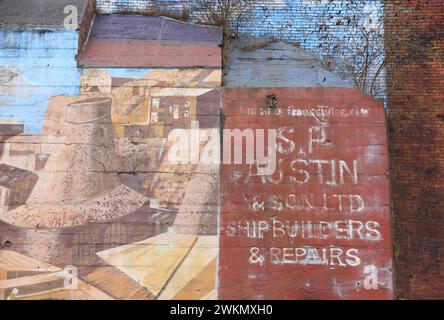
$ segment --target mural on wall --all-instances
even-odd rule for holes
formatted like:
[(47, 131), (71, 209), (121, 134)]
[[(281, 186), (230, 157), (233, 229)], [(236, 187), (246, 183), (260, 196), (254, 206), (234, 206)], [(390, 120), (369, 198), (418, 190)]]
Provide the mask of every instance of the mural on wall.
[[(175, 143), (176, 130), (192, 135), (192, 124), (198, 122), (201, 130), (219, 130), (220, 70), (192, 69), (135, 70), (121, 69), (85, 69), (80, 77), (80, 96), (53, 96), (49, 101), (40, 132), (36, 134), (23, 134), (23, 124), (4, 122), (0, 124), (1, 149), (0, 166), (0, 243), (4, 244), (0, 252), (0, 298), (8, 299), (216, 299), (216, 262), (218, 253), (217, 220), (219, 166), (213, 165), (171, 163), (167, 154)], [(205, 142), (200, 142), (200, 148), (205, 148)], [(17, 74), (16, 79), (26, 81)]]
[[(261, 49), (232, 52), (222, 93), (220, 44), (222, 36), (219, 28), (194, 25), (160, 17), (109, 15), (95, 16), (87, 42), (80, 53), (75, 30), (4, 28), (0, 33), (0, 299), (356, 299), (393, 297), (386, 130), (383, 105), (358, 90), (349, 88), (350, 84), (327, 72), (316, 58), (291, 44), (274, 42)], [(226, 133), (222, 128), (248, 130), (240, 140), (247, 150), (225, 149)], [(271, 25), (276, 25), (276, 18), (283, 10), (291, 16), (304, 11), (286, 9), (292, 1), (279, 1), (269, 8)], [(220, 163), (221, 142), (223, 155), (256, 157), (254, 163)], [(267, 162), (257, 160), (261, 140), (269, 142)], [(311, 17), (330, 12), (321, 2)], [(258, 130), (276, 131), (276, 142)], [(315, 35), (295, 34), (312, 40)], [(106, 1), (110, 7), (123, 1)], [(215, 161), (200, 161), (207, 156)], [(330, 1), (333, 7), (342, 1)]]

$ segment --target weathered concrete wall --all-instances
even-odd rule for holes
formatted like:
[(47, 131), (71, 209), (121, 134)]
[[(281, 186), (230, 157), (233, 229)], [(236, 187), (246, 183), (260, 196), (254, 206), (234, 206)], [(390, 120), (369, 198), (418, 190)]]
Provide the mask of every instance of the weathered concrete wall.
[[(232, 154), (224, 148), (224, 159), (239, 154), (244, 158), (242, 164), (223, 164), (221, 174), (221, 197), (222, 201), (220, 232), (219, 299), (393, 299), (393, 274), (387, 143), (384, 108), (382, 104), (356, 89), (338, 88), (271, 88), (257, 89), (231, 88), (224, 90), (222, 102), (225, 117), (224, 130), (233, 129), (245, 130), (246, 140), (257, 144), (255, 149), (232, 149)], [(257, 147), (265, 142), (264, 154)], [(245, 163), (248, 156), (253, 156), (254, 162)], [(273, 129), (276, 136), (276, 145), (272, 137)], [(275, 103), (270, 106), (270, 96)]]
[(82, 18), (78, 21), (79, 23), (78, 28), (77, 26), (78, 32), (78, 46), (77, 61), (88, 40), (96, 9), (96, 0), (87, 0), (83, 14)]
[[(298, 42), (306, 49), (312, 49), (320, 53), (325, 53), (325, 50), (331, 50), (335, 45), (328, 41), (346, 40), (348, 23), (337, 25), (338, 20), (346, 18), (360, 18), (371, 23), (377, 23), (378, 18), (381, 14), (382, 4), (381, 0), (368, 0), (355, 2), (340, 0), (329, 1), (323, 0), (259, 0), (254, 2), (253, 15), (246, 21), (241, 22), (240, 31), (252, 36), (264, 37), (277, 36), (289, 41)], [(160, 8), (175, 11), (180, 11), (185, 8), (190, 10), (191, 17), (198, 20), (202, 10), (198, 6), (192, 7), (181, 1), (143, 0), (97, 0), (97, 8), (99, 12), (108, 14), (122, 12), (148, 12), (155, 8)], [(321, 43), (325, 45), (320, 48)]]
[(37, 1), (27, 0), (2, 0), (0, 3), (0, 26), (28, 27), (57, 28), (63, 28), (64, 26), (65, 19), (69, 14), (63, 10), (68, 6), (75, 6), (77, 10), (77, 21), (80, 23), (87, 8), (88, 3), (94, 2), (94, 0), (41, 0)]
[[(364, 48), (365, 38), (369, 35), (369, 58), (373, 60), (366, 76), (371, 82), (384, 58), (384, 47), (382, 22), (383, 16), (383, 6), (381, 0), (363, 0), (359, 1), (341, 0), (257, 0), (253, 2), (253, 10), (235, 27), (242, 33), (250, 36), (261, 37), (276, 37), (296, 44), (303, 49), (308, 50), (324, 60), (329, 69), (345, 78), (350, 78), (353, 74), (349, 68), (359, 70), (353, 66), (365, 64), (366, 56)], [(202, 9), (199, 5), (191, 6), (192, 1), (132, 0), (97, 0), (97, 11), (104, 13), (132, 12), (145, 13), (155, 12), (155, 13), (172, 11), (180, 16), (184, 10), (188, 11), (191, 20), (196, 21), (202, 20)], [(384, 73), (378, 74), (371, 93), (381, 99), (385, 99), (385, 82)]]

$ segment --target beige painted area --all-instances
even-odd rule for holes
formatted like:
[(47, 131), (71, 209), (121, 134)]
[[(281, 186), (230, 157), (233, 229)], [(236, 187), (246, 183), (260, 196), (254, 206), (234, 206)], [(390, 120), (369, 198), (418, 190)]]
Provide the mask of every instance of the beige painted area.
[(217, 272), (216, 267), (216, 259), (218, 251), (218, 240), (216, 236), (200, 236), (197, 240), (175, 273), (171, 277), (159, 296), (160, 300), (185, 299), (201, 299), (215, 289), (215, 281)]
[(112, 295), (114, 299), (125, 300), (153, 300), (155, 297), (145, 288), (141, 286), (136, 282), (118, 269), (108, 265), (106, 266), (97, 267), (93, 272), (84, 277), (86, 282), (104, 292)]
[(62, 130), (65, 122), (66, 116), (66, 110), (65, 106), (85, 98), (81, 96), (77, 97), (57, 96), (50, 99), (43, 123), (40, 135), (43, 136), (59, 136), (63, 134)]
[(209, 92), (213, 90), (214, 89), (200, 88), (157, 88), (157, 87), (152, 90), (152, 95), (157, 97), (176, 96), (184, 96), (188, 97), (193, 96), (199, 96)]
[[(101, 252), (97, 254), (108, 263), (125, 273), (159, 299), (172, 299), (177, 295), (183, 296), (196, 295), (202, 298), (215, 288), (216, 270), (213, 260), (217, 257), (217, 236), (202, 237), (183, 235), (172, 233), (166, 233), (151, 239)], [(210, 281), (198, 285), (191, 283), (201, 272), (208, 268)], [(203, 290), (197, 294), (198, 289)], [(185, 292), (187, 288), (189, 293)]]
[(96, 69), (89, 69), (91, 70), (86, 70), (82, 73), (80, 82), (81, 94), (84, 95), (89, 94), (104, 93), (108, 94), (111, 93), (112, 85), (112, 78), (108, 74), (106, 70)]
[[(147, 81), (151, 86), (178, 87), (201, 87), (216, 88), (221, 86), (221, 80), (222, 74), (221, 70), (188, 69), (156, 69), (150, 71), (146, 76), (142, 77), (141, 81)], [(208, 75), (201, 80), (198, 79), (202, 72), (206, 72)]]
[(187, 184), (183, 197), (178, 208), (178, 213), (176, 217), (174, 225), (171, 227), (178, 233), (195, 234), (200, 233), (202, 228), (201, 224), (202, 216), (213, 208), (214, 208), (214, 217), (216, 212), (215, 195), (217, 193), (219, 173), (219, 165), (209, 165), (199, 164), (196, 169), (197, 174), (194, 174)]
[(56, 267), (44, 262), (25, 256), (13, 251), (5, 250), (0, 250), (0, 270), (5, 272), (10, 271), (23, 271), (46, 272), (53, 272), (60, 271), (60, 268)]
[(126, 84), (122, 87), (113, 90), (112, 95), (112, 121), (115, 127), (116, 137), (121, 138), (124, 136), (124, 126), (130, 123), (135, 124), (148, 125), (149, 123), (151, 106), (150, 91), (146, 87), (138, 86), (136, 82), (130, 82), (132, 83)]
[[(0, 269), (0, 281), (7, 279), (7, 271), (1, 268)], [(1, 289), (0, 290), (0, 300), (4, 300), (5, 298), (5, 293), (4, 295), (5, 291)]]
[[(175, 163), (170, 161), (170, 154), (175, 152), (172, 148), (176, 142), (174, 130), (168, 137), (165, 149), (165, 157), (158, 171), (155, 175), (151, 186), (153, 197), (151, 201), (152, 206), (165, 209), (178, 209), (178, 215), (176, 219), (175, 227), (187, 225), (186, 220), (194, 219), (187, 224), (197, 226), (200, 216), (192, 213), (200, 213), (204, 212), (203, 207), (210, 201), (211, 195), (216, 194), (219, 171), (219, 167), (217, 164), (213, 165), (186, 163)], [(190, 142), (194, 130), (186, 129), (181, 129), (181, 137), (185, 137)], [(190, 148), (180, 155), (191, 160), (193, 150)], [(198, 152), (200, 152), (207, 147), (207, 143), (200, 141)], [(199, 129), (204, 134), (209, 132), (213, 129)], [(195, 229), (192, 233), (196, 233)]]

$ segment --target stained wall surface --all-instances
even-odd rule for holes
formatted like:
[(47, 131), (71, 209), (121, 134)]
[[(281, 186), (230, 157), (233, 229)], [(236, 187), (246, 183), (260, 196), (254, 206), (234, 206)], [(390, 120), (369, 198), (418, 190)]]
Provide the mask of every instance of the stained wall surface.
[[(213, 299), (217, 297), (217, 222), (219, 166), (192, 162), (177, 163), (172, 156), (178, 137), (194, 137), (194, 124), (199, 123), (202, 134), (219, 134), (220, 87), (221, 83), (219, 29), (195, 26), (186, 24), (185, 33), (178, 27), (161, 29), (164, 37), (176, 29), (184, 42), (209, 41), (213, 47), (215, 64), (210, 68), (198, 68), (192, 63), (186, 63), (193, 57), (179, 50), (169, 60), (169, 69), (157, 69), (145, 62), (132, 69), (131, 49), (119, 63), (119, 68), (107, 68), (107, 61), (96, 61), (97, 67), (78, 68), (76, 58), (84, 32), (53, 27), (36, 26), (25, 28), (9, 26), (1, 29), (0, 61), (2, 66), (1, 82), (0, 161), (0, 299)], [(113, 34), (107, 28), (94, 29), (94, 36), (105, 37)], [(127, 39), (116, 31), (117, 40), (123, 48)], [(159, 46), (170, 44), (167, 39), (156, 38)], [(197, 142), (193, 150), (205, 147), (206, 143)], [(163, 26), (165, 20), (158, 18), (158, 25)], [(153, 56), (162, 59), (161, 51)], [(138, 29), (134, 34), (141, 35), (143, 30)], [(184, 149), (185, 156), (191, 151)]]
[(64, 25), (65, 19), (70, 11), (65, 12), (65, 8), (68, 6), (76, 8), (76, 16), (79, 23), (82, 19), (89, 3), (95, 0), (41, 0), (37, 1), (29, 0), (22, 0), (18, 1), (14, 0), (2, 0), (0, 3), (0, 25), (3, 26), (39, 27), (54, 28), (62, 28)]
[[(259, 0), (253, 2), (253, 14), (245, 21), (240, 21), (240, 31), (246, 34), (258, 37), (266, 37), (275, 36), (288, 41), (299, 42), (303, 48), (313, 50), (319, 54), (326, 54), (329, 50), (333, 51), (334, 46), (341, 40), (344, 45), (350, 32), (350, 26), (347, 22), (348, 18), (359, 19), (368, 26), (377, 24), (383, 10), (381, 0), (367, 0), (354, 2), (339, 0), (330, 1), (310, 0)], [(184, 8), (188, 10), (193, 20), (198, 21), (203, 12), (199, 5), (190, 6), (194, 1), (186, 2), (178, 0), (165, 1), (161, 0), (97, 0), (97, 10), (104, 14), (109, 14), (123, 12), (132, 12), (147, 13), (162, 10), (169, 10), (180, 14)], [(347, 50), (347, 45), (342, 48), (335, 48), (337, 56)], [(326, 45), (320, 47), (321, 43)]]
[[(352, 64), (365, 63), (365, 56), (362, 51), (363, 29), (371, 35), (370, 56), (376, 58), (370, 70), (369, 78), (373, 78), (383, 60), (384, 54), (383, 28), (382, 23), (384, 13), (383, 0), (362, 0), (358, 1), (340, 0), (254, 0), (250, 12), (242, 19), (233, 21), (233, 28), (246, 35), (262, 38), (275, 37), (292, 43), (323, 58), (327, 65), (337, 73), (346, 73), (348, 78), (352, 76), (352, 72), (347, 72)], [(131, 12), (141, 14), (147, 14), (172, 13), (195, 22), (205, 21), (205, 13), (198, 1), (164, 0), (97, 0), (97, 10), (103, 14)], [(385, 78), (382, 74), (375, 83), (375, 92), (379, 98), (385, 98)], [(217, 5), (218, 1), (208, 1)]]
[(272, 38), (260, 39), (250, 37), (242, 36), (235, 41), (234, 45), (229, 54), (229, 61), (225, 69), (224, 86), (230, 88), (270, 88), (274, 87), (287, 88), (306, 87), (310, 88), (315, 87), (353, 87), (351, 81), (343, 79), (325, 69), (322, 64), (320, 58), (306, 50), (296, 47), (291, 43), (277, 40)]

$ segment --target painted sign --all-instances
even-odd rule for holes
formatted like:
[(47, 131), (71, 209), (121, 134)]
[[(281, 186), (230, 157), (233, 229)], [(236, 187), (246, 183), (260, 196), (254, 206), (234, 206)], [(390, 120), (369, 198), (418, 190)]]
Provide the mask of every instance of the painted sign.
[(392, 278), (392, 251), (389, 196), (387, 142), (383, 104), (355, 89), (344, 88), (254, 89), (224, 89), (222, 101), (225, 118), (223, 164), (221, 172), (221, 197), (222, 205), (220, 221), (219, 298), (224, 299), (389, 299), (393, 297)]
[(54, 96), (73, 96), (78, 95), (80, 74), (75, 58), (77, 51), (77, 34), (75, 30), (55, 29), (39, 29), (3, 27), (0, 31), (0, 124), (6, 121), (24, 123), (24, 131), (28, 133), (37, 133), (41, 130), (42, 124), (49, 101)]

